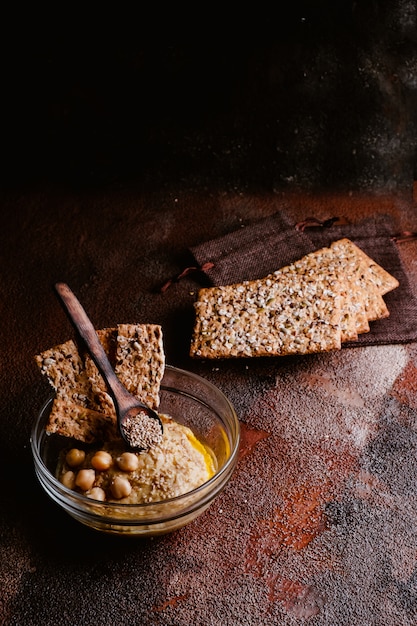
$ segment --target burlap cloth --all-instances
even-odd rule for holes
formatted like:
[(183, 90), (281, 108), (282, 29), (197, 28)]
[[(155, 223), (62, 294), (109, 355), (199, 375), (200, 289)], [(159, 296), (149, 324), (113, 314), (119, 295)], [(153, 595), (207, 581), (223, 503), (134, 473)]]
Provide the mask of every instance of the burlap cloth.
[(391, 314), (388, 318), (372, 322), (370, 332), (360, 335), (357, 341), (343, 343), (344, 347), (401, 343), (411, 342), (417, 340), (417, 301), (413, 294), (398, 251), (398, 245), (395, 240), (396, 227), (393, 219), (386, 215), (378, 215), (353, 224), (338, 224), (336, 218), (331, 219), (326, 223), (316, 223), (307, 221), (298, 225), (294, 224), (285, 212), (281, 211), (269, 217), (213, 240), (208, 241), (190, 248), (198, 267), (202, 268), (207, 279), (213, 286), (230, 284), (262, 277), (300, 258), (306, 254), (329, 244), (333, 241), (345, 237), (349, 238), (374, 260), (399, 280), (399, 287), (383, 297)]

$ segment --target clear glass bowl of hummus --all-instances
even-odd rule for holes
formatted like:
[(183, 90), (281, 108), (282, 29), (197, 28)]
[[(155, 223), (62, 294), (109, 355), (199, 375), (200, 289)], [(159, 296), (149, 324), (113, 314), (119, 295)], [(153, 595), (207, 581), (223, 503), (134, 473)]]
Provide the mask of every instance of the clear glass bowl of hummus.
[(177, 423), (190, 429), (197, 441), (197, 445), (202, 444), (212, 457), (214, 472), (212, 476), (200, 485), (181, 495), (143, 503), (97, 500), (66, 486), (57, 477), (58, 460), (63, 449), (77, 446), (77, 442), (70, 443), (67, 437), (47, 433), (45, 429), (53, 398), (47, 400), (34, 423), (31, 435), (31, 446), (37, 478), (48, 496), (76, 520), (98, 531), (117, 535), (154, 536), (171, 532), (189, 523), (204, 512), (225, 487), (231, 477), (237, 461), (240, 431), (238, 419), (232, 405), (223, 393), (210, 382), (193, 373), (167, 365), (161, 385), (159, 413), (167, 415)]

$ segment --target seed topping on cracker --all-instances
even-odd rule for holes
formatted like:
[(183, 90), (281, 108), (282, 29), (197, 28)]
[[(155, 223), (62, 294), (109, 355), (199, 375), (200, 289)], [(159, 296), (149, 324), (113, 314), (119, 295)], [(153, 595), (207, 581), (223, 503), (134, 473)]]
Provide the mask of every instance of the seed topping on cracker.
[(219, 358), (292, 355), (297, 354), (307, 354), (340, 349), (343, 342), (356, 340), (359, 334), (370, 331), (369, 323), (390, 316), (383, 295), (399, 286), (399, 282), (348, 239), (344, 238), (326, 247), (306, 255), (297, 261), (276, 271), (262, 279), (247, 281), (231, 285), (200, 289), (195, 306), (195, 321), (189, 354), (196, 358)]
[[(46, 430), (89, 443), (99, 440), (113, 440), (119, 437), (118, 432), (114, 404), (105, 383), (91, 357), (79, 349), (75, 341), (69, 340), (63, 344), (47, 350), (35, 356), (36, 363), (56, 393)], [(164, 373), (165, 365), (162, 330), (158, 324), (121, 324), (114, 328), (101, 329), (96, 331), (110, 361), (122, 383), (142, 402), (153, 409), (158, 409), (160, 384)]]

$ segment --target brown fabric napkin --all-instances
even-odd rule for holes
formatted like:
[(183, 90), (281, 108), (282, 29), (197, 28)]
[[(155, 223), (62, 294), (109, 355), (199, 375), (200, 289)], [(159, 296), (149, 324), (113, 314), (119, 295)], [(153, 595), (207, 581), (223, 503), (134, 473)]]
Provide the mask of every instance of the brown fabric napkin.
[(314, 250), (314, 245), (308, 236), (302, 232), (295, 229), (294, 224), (284, 212), (279, 212), (270, 217), (266, 218), (216, 239), (205, 242), (191, 249), (200, 268), (207, 262), (213, 263), (213, 267), (203, 271), (213, 285), (225, 285), (252, 279), (261, 278)]
[(397, 245), (392, 238), (396, 231), (394, 221), (390, 216), (379, 215), (354, 224), (339, 225), (330, 220), (327, 228), (319, 225), (299, 230), (284, 212), (280, 211), (272, 216), (242, 228), (217, 239), (205, 242), (192, 248), (191, 251), (199, 267), (206, 267), (204, 274), (213, 286), (230, 284), (262, 277), (290, 263), (315, 250), (328, 245), (333, 241), (345, 237), (349, 238), (374, 260), (395, 277), (400, 283), (399, 287), (383, 297), (391, 314), (388, 318), (372, 322), (370, 332), (360, 335), (357, 341), (344, 343), (344, 347), (412, 342), (417, 340), (417, 300), (413, 294), (399, 255)]

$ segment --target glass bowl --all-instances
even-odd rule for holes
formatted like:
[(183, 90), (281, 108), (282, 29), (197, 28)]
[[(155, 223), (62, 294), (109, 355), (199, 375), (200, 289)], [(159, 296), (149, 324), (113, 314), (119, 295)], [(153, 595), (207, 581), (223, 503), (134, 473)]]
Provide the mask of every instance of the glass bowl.
[(167, 365), (161, 385), (159, 412), (167, 414), (176, 421), (189, 427), (198, 439), (214, 453), (217, 463), (216, 472), (209, 480), (197, 488), (181, 496), (147, 504), (127, 504), (94, 500), (66, 487), (57, 480), (55, 473), (59, 451), (68, 446), (68, 438), (53, 434), (48, 434), (45, 429), (53, 399), (49, 398), (42, 408), (33, 425), (31, 436), (31, 446), (37, 478), (48, 496), (76, 520), (98, 531), (119, 535), (152, 536), (168, 533), (189, 523), (204, 512), (225, 487), (231, 477), (237, 461), (240, 432), (238, 418), (232, 405), (222, 392), (208, 381), (193, 373)]

